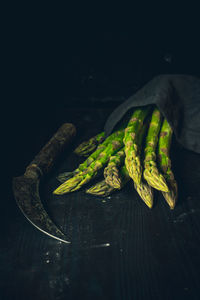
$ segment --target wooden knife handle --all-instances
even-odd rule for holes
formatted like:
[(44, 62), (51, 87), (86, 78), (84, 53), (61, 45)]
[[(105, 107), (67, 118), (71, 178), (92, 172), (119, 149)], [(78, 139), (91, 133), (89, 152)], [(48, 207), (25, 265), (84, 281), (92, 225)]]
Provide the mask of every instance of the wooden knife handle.
[(29, 176), (33, 173), (40, 175), (42, 175), (48, 173), (53, 165), (55, 160), (61, 152), (72, 140), (76, 134), (76, 129), (74, 125), (70, 123), (64, 123), (53, 136), (49, 141), (40, 151), (35, 157), (31, 163), (27, 166), (26, 170), (25, 175)]

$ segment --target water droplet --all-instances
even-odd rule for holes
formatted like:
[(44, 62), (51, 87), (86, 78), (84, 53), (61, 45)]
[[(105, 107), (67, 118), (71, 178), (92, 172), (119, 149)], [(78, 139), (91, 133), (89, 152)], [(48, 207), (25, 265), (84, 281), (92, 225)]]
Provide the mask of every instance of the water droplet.
[(64, 277), (64, 281), (68, 286), (69, 284), (69, 278), (68, 277)]
[(164, 60), (168, 63), (171, 63), (172, 61), (172, 55), (170, 53), (166, 53), (164, 56)]
[(110, 245), (110, 243), (106, 243), (102, 244), (96, 245), (91, 246), (91, 248), (98, 248), (109, 247)]

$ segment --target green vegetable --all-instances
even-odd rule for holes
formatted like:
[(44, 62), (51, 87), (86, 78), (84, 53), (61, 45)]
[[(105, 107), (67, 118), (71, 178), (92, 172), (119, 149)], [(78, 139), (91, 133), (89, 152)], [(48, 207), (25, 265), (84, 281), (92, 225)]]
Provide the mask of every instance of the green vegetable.
[(169, 192), (162, 192), (163, 195), (165, 199), (170, 207), (170, 209), (174, 209), (177, 200), (178, 194), (178, 187), (172, 171), (171, 168), (171, 161), (169, 155), (171, 143), (172, 136), (173, 132), (171, 127), (167, 121), (168, 120), (164, 119), (161, 129), (158, 145), (158, 156), (159, 166), (162, 171), (165, 178), (167, 182), (169, 188)]
[(158, 140), (159, 133), (161, 125), (161, 121), (162, 117), (160, 111), (156, 108), (155, 108), (152, 114), (152, 115), (147, 135), (146, 140), (146, 144), (144, 152), (145, 153), (144, 164), (144, 170), (143, 175), (149, 185), (158, 190), (164, 191), (165, 192), (169, 192), (168, 187), (166, 182), (163, 176), (159, 172), (156, 163), (156, 148)]
[(123, 148), (114, 155), (110, 157), (107, 167), (104, 170), (104, 174), (105, 182), (109, 185), (116, 189), (120, 189), (121, 185), (121, 176), (120, 176), (118, 167), (123, 163), (125, 155), (124, 148)]
[(142, 129), (144, 120), (147, 116), (150, 110), (150, 107), (143, 107), (145, 108), (135, 110), (125, 130), (124, 140), (125, 150), (125, 164), (128, 171), (129, 175), (133, 180), (136, 184), (137, 184), (141, 183), (142, 173), (142, 167), (140, 159), (140, 150), (138, 147), (138, 143), (141, 127)]
[(102, 132), (91, 138), (87, 141), (82, 142), (74, 151), (77, 155), (82, 156), (87, 156), (96, 149), (99, 144), (102, 143), (105, 137), (105, 132)]
[(86, 193), (92, 194), (95, 195), (104, 197), (108, 196), (115, 191), (123, 188), (125, 185), (130, 179), (128, 172), (126, 169), (125, 165), (120, 168), (119, 172), (121, 180), (120, 183), (120, 187), (117, 188), (117, 189), (112, 186), (108, 185), (105, 180), (103, 180), (92, 186), (88, 189), (87, 188)]
[[(52, 193), (57, 194), (63, 194), (74, 191), (80, 189), (83, 185), (87, 183), (93, 178), (96, 176), (98, 171), (105, 166), (105, 165), (108, 161), (110, 156), (116, 153), (123, 145), (124, 130), (122, 129), (121, 129), (112, 134), (112, 135), (108, 137), (105, 142), (101, 144), (101, 149), (97, 149), (89, 158), (90, 160), (92, 157), (92, 160), (88, 167), (86, 162), (86, 167), (85, 167), (79, 171), (79, 173), (74, 176), (63, 183)], [(104, 144), (107, 140), (107, 145)], [(81, 166), (85, 165), (84, 164), (84, 163), (80, 165)], [(98, 151), (98, 156), (97, 154)]]

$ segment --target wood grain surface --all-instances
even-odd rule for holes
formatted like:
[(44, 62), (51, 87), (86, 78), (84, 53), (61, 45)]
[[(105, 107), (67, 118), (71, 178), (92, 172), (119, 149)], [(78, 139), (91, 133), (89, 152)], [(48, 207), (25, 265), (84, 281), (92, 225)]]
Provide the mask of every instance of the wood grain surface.
[[(155, 205), (150, 211), (139, 198), (131, 183), (122, 190), (105, 199), (85, 194), (84, 189), (74, 193), (61, 196), (52, 195), (52, 191), (58, 184), (56, 177), (61, 171), (72, 170), (82, 160), (74, 155), (71, 148), (61, 157), (56, 166), (49, 175), (42, 183), (40, 194), (46, 208), (55, 223), (72, 238), (72, 245), (66, 245), (48, 237), (37, 230), (26, 220), (18, 209), (12, 194), (10, 194), (9, 209), (5, 210), (4, 226), (5, 230), (3, 234), (4, 242), (1, 253), (1, 299), (12, 300), (34, 299), (43, 300), (85, 299), (124, 300), (170, 300), (185, 299), (196, 300), (200, 299), (200, 288), (199, 284), (200, 272), (200, 199), (199, 185), (200, 179), (200, 156), (185, 150), (174, 142), (172, 152), (172, 163), (178, 183), (180, 193), (177, 205), (174, 211), (170, 211), (160, 193), (156, 193)], [(112, 106), (72, 108), (62, 112), (60, 121), (73, 122), (77, 128), (78, 136), (72, 148), (101, 130), (107, 116), (114, 107), (114, 103)]]

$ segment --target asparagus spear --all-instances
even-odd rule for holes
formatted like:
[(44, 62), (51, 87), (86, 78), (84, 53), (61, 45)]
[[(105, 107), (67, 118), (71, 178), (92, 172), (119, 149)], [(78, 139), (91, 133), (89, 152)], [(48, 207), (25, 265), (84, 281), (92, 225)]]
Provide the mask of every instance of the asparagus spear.
[(75, 171), (71, 171), (73, 172), (64, 172), (59, 174), (56, 178), (60, 183), (62, 183), (66, 181), (68, 179), (74, 176), (75, 175), (76, 175)]
[(124, 160), (125, 155), (124, 148), (119, 151), (113, 156), (110, 157), (107, 167), (104, 170), (104, 174), (105, 182), (109, 185), (116, 189), (120, 189), (121, 187), (121, 175), (120, 177), (118, 166), (122, 165), (121, 164)]
[[(122, 129), (117, 131), (107, 138), (105, 142), (100, 145), (103, 146), (97, 155), (98, 148), (89, 158), (91, 158), (91, 156), (93, 160), (90, 165), (82, 170), (77, 174), (60, 185), (53, 193), (56, 194), (63, 194), (74, 191), (79, 189), (97, 175), (99, 169), (100, 170), (108, 161), (110, 156), (116, 153), (123, 145), (124, 130)], [(104, 145), (107, 140), (107, 146)], [(96, 159), (95, 161), (95, 156), (97, 156)]]
[(155, 154), (161, 123), (161, 114), (157, 108), (155, 108), (152, 114), (151, 120), (146, 139), (146, 144), (144, 152), (145, 153), (144, 166), (145, 168), (143, 174), (144, 177), (148, 183), (150, 185), (156, 189), (166, 192), (169, 192), (169, 190), (166, 182), (163, 176), (159, 172), (157, 168), (156, 161), (156, 152)]
[[(153, 206), (153, 190), (151, 186), (146, 182), (144, 182), (144, 179), (141, 179), (141, 182), (137, 184), (134, 181), (134, 187), (137, 192), (146, 205), (150, 208), (154, 207)], [(140, 133), (138, 140), (138, 148), (141, 153), (142, 143), (149, 123), (149, 119), (148, 119), (143, 126)]]
[[(112, 193), (117, 190), (117, 189), (112, 186), (108, 185), (105, 180), (103, 180), (101, 181), (87, 189), (86, 192), (87, 193), (99, 196), (103, 196), (104, 197), (108, 196)], [(118, 188), (118, 190), (123, 188), (126, 183), (130, 180), (130, 177), (126, 168), (124, 164), (120, 169), (119, 171), (121, 180), (120, 188)]]
[(172, 171), (171, 168), (171, 161), (169, 155), (170, 148), (172, 136), (173, 132), (171, 127), (167, 121), (168, 120), (164, 119), (161, 129), (161, 130), (158, 143), (158, 156), (159, 166), (162, 171), (165, 178), (169, 187), (169, 192), (162, 192), (163, 195), (165, 199), (170, 207), (170, 209), (174, 209), (177, 199), (178, 193), (178, 189), (177, 184)]
[(140, 196), (141, 198), (148, 207), (151, 208), (153, 207), (153, 189), (147, 184), (149, 183), (142, 182), (142, 180), (140, 184), (135, 184), (134, 182), (134, 186), (137, 192)]
[(108, 196), (113, 192), (117, 190), (112, 186), (108, 185), (105, 181), (106, 180), (101, 180), (101, 181), (92, 186), (88, 189), (87, 188), (86, 193), (95, 195), (104, 197)]
[(102, 142), (92, 154), (72, 172), (65, 172), (58, 175), (57, 179), (62, 183), (68, 179), (74, 176), (79, 174), (79, 173), (84, 171), (89, 167), (91, 163), (95, 161), (100, 154), (100, 153), (104, 151), (108, 145), (114, 141), (120, 130), (119, 130), (117, 131), (116, 131), (106, 138), (104, 142)]
[(146, 107), (142, 109), (136, 109), (133, 114), (125, 130), (124, 140), (125, 150), (125, 164), (127, 169), (130, 176), (137, 185), (141, 182), (142, 172), (142, 168), (140, 160), (140, 152), (138, 148), (138, 140), (140, 132), (141, 127), (142, 129), (144, 119), (148, 114), (150, 110), (150, 107)]
[(105, 132), (102, 132), (98, 134), (91, 138), (87, 141), (82, 142), (74, 151), (77, 155), (82, 156), (87, 156), (96, 149), (99, 144), (102, 143), (105, 137)]

